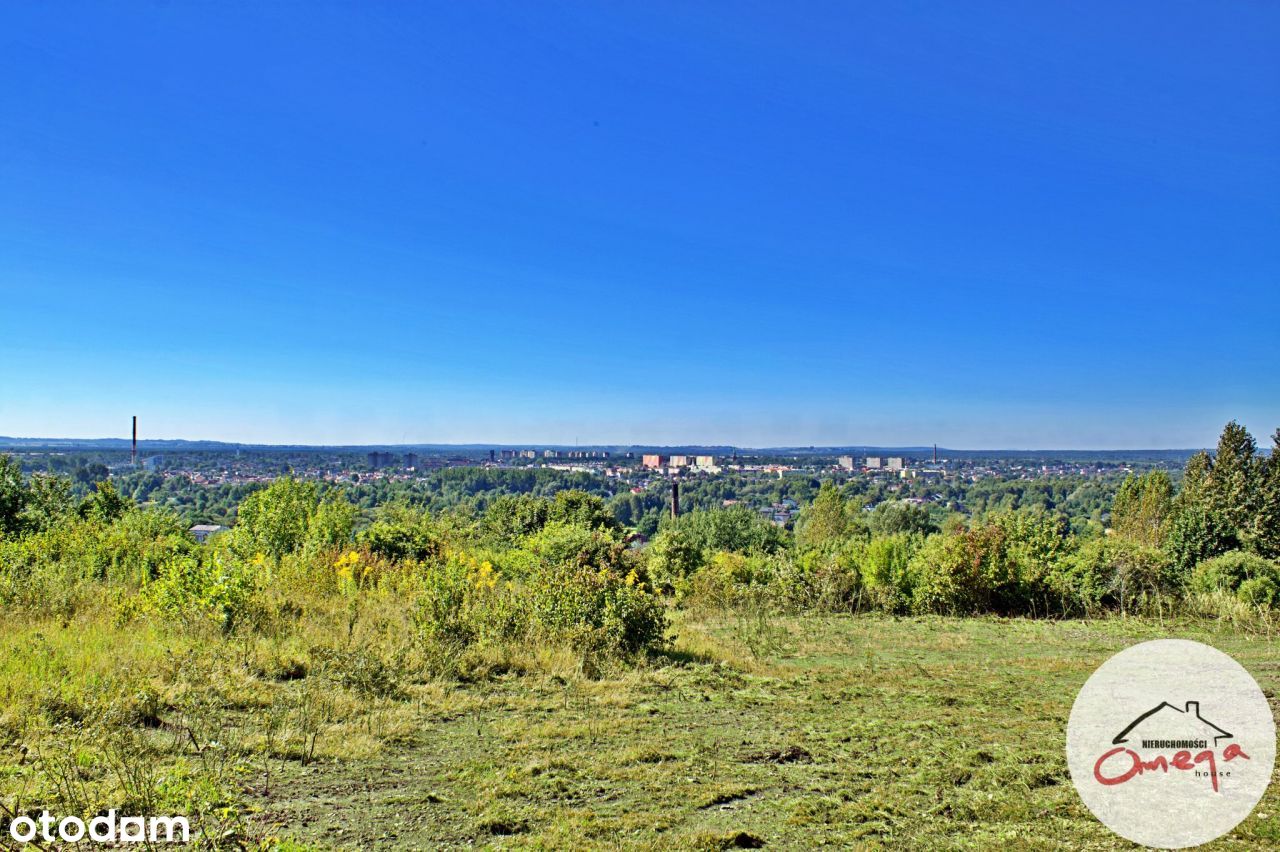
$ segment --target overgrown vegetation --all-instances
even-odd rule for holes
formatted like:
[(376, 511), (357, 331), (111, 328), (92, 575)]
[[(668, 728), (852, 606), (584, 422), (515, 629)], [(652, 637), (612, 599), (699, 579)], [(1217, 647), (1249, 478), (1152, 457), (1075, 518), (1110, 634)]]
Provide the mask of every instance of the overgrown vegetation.
[[(500, 496), (479, 512), (434, 512), (408, 505), (382, 506), (366, 524), (343, 492), (283, 477), (244, 498), (235, 528), (199, 545), (170, 510), (137, 507), (106, 481), (80, 499), (68, 483), (41, 474), (25, 480), (8, 458), (0, 459), (0, 825), (36, 805), (85, 817), (113, 808), (190, 814), (206, 846), (275, 842), (247, 807), (311, 764), (352, 767), (420, 741), (425, 724), (464, 725), (516, 676), (543, 690), (563, 687), (564, 717), (580, 718), (592, 741), (609, 738), (574, 701), (605, 701), (592, 683), (630, 684), (619, 693), (640, 696), (651, 683), (668, 683), (722, 702), (721, 690), (757, 687), (773, 694), (786, 678), (755, 687), (744, 672), (768, 671), (829, 618), (969, 616), (1064, 618), (1121, 615), (1164, 620), (1213, 619), (1220, 629), (1270, 636), (1280, 599), (1280, 454), (1261, 457), (1244, 429), (1229, 423), (1216, 454), (1193, 457), (1179, 489), (1160, 471), (1132, 477), (1120, 487), (1105, 531), (1042, 508), (937, 518), (912, 503), (884, 501), (868, 512), (861, 496), (824, 483), (790, 532), (745, 507), (703, 508), (663, 523), (648, 547), (640, 547), (604, 498), (581, 491)], [(544, 813), (515, 813), (497, 792), (476, 813), (472, 833), (448, 842), (528, 832)], [(846, 802), (795, 803), (799, 838), (811, 838), (829, 816), (856, 817)], [(857, 817), (881, 827), (859, 837), (912, 838), (896, 817)], [(758, 790), (718, 785), (706, 807), (754, 799)], [(630, 766), (649, 767), (690, 757), (637, 747)], [(598, 836), (626, 840), (625, 817)], [(550, 753), (548, 766), (527, 778), (561, 776)], [(797, 745), (810, 758), (833, 745)], [(476, 735), (494, 727), (476, 716)]]

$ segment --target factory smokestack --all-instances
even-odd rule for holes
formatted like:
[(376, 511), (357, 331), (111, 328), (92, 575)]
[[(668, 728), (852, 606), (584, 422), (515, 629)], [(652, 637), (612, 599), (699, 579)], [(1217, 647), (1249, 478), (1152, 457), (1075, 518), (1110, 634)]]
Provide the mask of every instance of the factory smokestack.
[(136, 467), (137, 463), (137, 417), (135, 414), (132, 418), (132, 441), (131, 464), (132, 466)]
[(936, 442), (933, 446), (933, 461), (936, 465), (938, 459), (937, 456), (937, 447)]
[(672, 480), (671, 505), (671, 515), (673, 520), (677, 518), (679, 511), (679, 485), (678, 481)]

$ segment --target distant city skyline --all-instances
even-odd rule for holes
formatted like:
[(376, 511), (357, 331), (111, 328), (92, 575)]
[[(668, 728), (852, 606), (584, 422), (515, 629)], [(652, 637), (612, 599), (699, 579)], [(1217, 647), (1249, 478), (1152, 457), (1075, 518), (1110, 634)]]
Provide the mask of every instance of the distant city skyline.
[(943, 445), (976, 449), (1150, 449), (1212, 446), (1227, 420), (1242, 421), (1264, 447), (1280, 419), (1280, 4), (1129, 4), (782, 4), (163, 4), (5, 4), (0, 16), (0, 435), (83, 438), (122, 435), (136, 413), (143, 435), (282, 444), (526, 443), (530, 444)]

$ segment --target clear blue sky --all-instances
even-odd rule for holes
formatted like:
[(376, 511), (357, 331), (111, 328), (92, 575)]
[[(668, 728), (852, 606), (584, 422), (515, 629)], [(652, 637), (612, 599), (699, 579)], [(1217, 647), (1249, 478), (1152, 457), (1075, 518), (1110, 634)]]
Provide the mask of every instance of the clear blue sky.
[(545, 442), (799, 444), (939, 444), (958, 447), (1203, 447), (1234, 416), (1264, 439), (1280, 421), (1280, 3), (664, 3), (8, 3), (0, 7), (0, 435), (123, 436), (136, 412), (145, 436), (276, 442)]

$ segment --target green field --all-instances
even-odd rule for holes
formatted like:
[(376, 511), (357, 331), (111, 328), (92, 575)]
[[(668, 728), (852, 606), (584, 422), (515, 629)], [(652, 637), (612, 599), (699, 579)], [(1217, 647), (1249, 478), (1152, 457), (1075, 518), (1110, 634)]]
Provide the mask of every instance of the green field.
[[(7, 632), (6, 685), (43, 664), (66, 684), (101, 688), (123, 674), (111, 671), (112, 644), (124, 660), (141, 648), (152, 649), (147, 683), (164, 695), (157, 719), (136, 716), (117, 725), (148, 760), (102, 759), (102, 727), (68, 723), (39, 744), (39, 762), (7, 746), (3, 774), (10, 807), (19, 791), (75, 805), (74, 781), (58, 756), (69, 755), (84, 779), (112, 780), (162, 808), (186, 805), (205, 814), (204, 832), (225, 820), (225, 844), (267, 848), (597, 847), (710, 849), (744, 847), (1040, 848), (1057, 849), (1125, 847), (1083, 809), (1065, 772), (1063, 730), (1075, 693), (1096, 666), (1120, 648), (1145, 639), (1172, 636), (1201, 639), (1233, 654), (1254, 674), (1273, 701), (1280, 682), (1280, 659), (1273, 638), (1204, 623), (1163, 624), (1145, 620), (1053, 621), (842, 616), (717, 616), (704, 621), (680, 614), (674, 651), (645, 665), (584, 677), (574, 656), (499, 654), (453, 678), (406, 681), (384, 698), (358, 680), (331, 689), (262, 662), (288, 658), (287, 648), (222, 640), (165, 645), (163, 637), (132, 629), (85, 649), (59, 624)], [(1280, 787), (1274, 787), (1251, 817), (1218, 847), (1280, 846)], [(192, 710), (201, 695), (222, 697), (206, 718)]]
[[(1237, 656), (1273, 698), (1280, 681), (1280, 662), (1274, 641), (1204, 628), (1140, 623), (806, 617), (680, 624), (682, 659), (610, 679), (505, 676), (443, 691), (424, 686), (406, 740), (369, 758), (284, 771), (274, 796), (252, 796), (254, 826), (323, 847), (470, 845), (568, 847), (702, 848), (851, 846), (927, 848), (1113, 848), (1122, 844), (1083, 809), (1065, 772), (1063, 732), (1075, 693), (1096, 666), (1120, 648), (1145, 639), (1172, 636), (1203, 639)], [(1253, 816), (1219, 846), (1280, 846), (1280, 788), (1273, 788)]]

